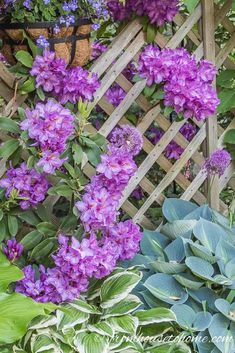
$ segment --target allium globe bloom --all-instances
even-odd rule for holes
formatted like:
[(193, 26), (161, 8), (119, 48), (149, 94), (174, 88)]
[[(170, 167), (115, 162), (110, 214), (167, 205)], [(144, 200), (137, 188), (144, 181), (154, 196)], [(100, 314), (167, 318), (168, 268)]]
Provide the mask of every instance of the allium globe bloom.
[(108, 232), (108, 237), (118, 246), (119, 250), (119, 260), (128, 260), (132, 259), (139, 250), (139, 244), (142, 237), (142, 233), (140, 232), (140, 228), (136, 225), (130, 220), (126, 220), (128, 221), (118, 223), (113, 227), (110, 228)]
[(126, 95), (126, 93), (120, 86), (116, 85), (115, 85), (108, 89), (108, 90), (105, 95), (109, 102), (115, 107), (119, 106), (120, 104), (124, 99)]
[(212, 85), (216, 73), (216, 69), (214, 65), (205, 60), (197, 63), (196, 58), (192, 56), (184, 48), (174, 49), (163, 49), (161, 52), (156, 46), (150, 45), (145, 48), (140, 57), (139, 66), (139, 72), (141, 77), (147, 79), (147, 84), (151, 86), (154, 83), (159, 84), (164, 83), (164, 102), (165, 106), (173, 107), (177, 113), (182, 113), (186, 119), (194, 116), (198, 120), (204, 120), (215, 113), (219, 102), (216, 91)]
[(23, 199), (18, 203), (22, 209), (28, 209), (30, 206), (35, 207), (41, 202), (45, 199), (45, 196), (49, 187), (49, 185), (44, 175), (39, 173), (34, 169), (29, 169), (25, 163), (22, 163), (19, 168), (10, 168), (6, 173), (6, 178), (0, 179), (0, 187), (5, 188), (6, 192), (5, 194), (7, 198), (8, 198), (13, 190), (17, 190), (17, 196)]
[(99, 88), (100, 84), (97, 75), (86, 70), (78, 66), (79, 67), (68, 68), (64, 59), (55, 58), (55, 53), (45, 50), (42, 56), (37, 56), (32, 66), (31, 75), (36, 77), (36, 87), (42, 87), (46, 92), (50, 92), (61, 101), (59, 102), (63, 104), (70, 102), (75, 104), (80, 98), (91, 101), (93, 98), (95, 91)]
[(71, 113), (70, 110), (66, 109), (54, 100), (50, 99), (45, 103), (38, 103), (32, 111), (28, 108), (25, 110), (26, 118), (21, 124), (21, 129), (27, 131), (31, 139), (35, 140), (37, 144), (43, 151), (48, 150), (52, 152), (63, 153), (66, 148), (66, 143), (68, 139), (71, 135), (74, 129), (74, 117)]
[(8, 240), (5, 247), (3, 247), (3, 251), (6, 256), (8, 259), (8, 260), (12, 262), (18, 260), (22, 254), (24, 248), (23, 245), (17, 242), (16, 239), (11, 239), (9, 240)]
[(212, 176), (217, 175), (221, 177), (225, 172), (226, 169), (229, 165), (231, 161), (231, 155), (227, 151), (223, 149), (219, 149), (211, 154), (210, 158), (207, 159), (204, 163), (202, 167), (202, 169), (208, 176)]
[(142, 149), (143, 141), (142, 135), (140, 133), (136, 128), (132, 127), (129, 125), (123, 125), (119, 128), (115, 128), (111, 134), (110, 140), (111, 144), (111, 150), (114, 151), (122, 152), (130, 155), (133, 156), (137, 155), (141, 150)]
[(107, 45), (103, 44), (98, 41), (96, 41), (92, 43), (92, 60), (95, 60), (99, 58), (103, 53), (107, 51), (108, 47)]

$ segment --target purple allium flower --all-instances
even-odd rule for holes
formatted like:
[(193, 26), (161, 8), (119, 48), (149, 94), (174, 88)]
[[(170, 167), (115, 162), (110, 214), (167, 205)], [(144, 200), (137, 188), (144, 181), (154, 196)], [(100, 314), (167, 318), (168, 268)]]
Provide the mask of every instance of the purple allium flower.
[(95, 60), (99, 58), (103, 53), (107, 51), (108, 47), (107, 45), (103, 44), (98, 41), (96, 41), (92, 43), (92, 59)]
[(231, 161), (231, 156), (227, 151), (223, 149), (219, 149), (211, 154), (210, 158), (207, 159), (204, 163), (202, 167), (202, 169), (206, 172), (208, 176), (219, 175), (217, 176), (222, 176), (229, 165)]
[(18, 197), (22, 199), (19, 204), (22, 209), (27, 209), (31, 206), (34, 207), (45, 199), (45, 196), (49, 187), (49, 185), (43, 174), (38, 173), (35, 169), (29, 169), (23, 162), (20, 167), (15, 169), (16, 168), (10, 168), (6, 173), (6, 178), (0, 180), (0, 187), (5, 188), (6, 192), (5, 194), (8, 199), (12, 191), (16, 189)]
[(15, 261), (19, 259), (22, 253), (24, 248), (23, 245), (17, 242), (16, 239), (11, 239), (13, 240), (8, 240), (5, 247), (3, 247), (3, 251), (4, 253), (11, 262)]
[(43, 48), (44, 49), (48, 47), (49, 47), (49, 43), (46, 38), (42, 35), (40, 35), (38, 39), (37, 38), (36, 43), (39, 48)]
[(142, 148), (143, 143), (143, 139), (139, 131), (135, 128), (134, 128), (129, 125), (123, 125), (119, 128), (115, 128), (110, 137), (111, 147), (112, 151), (116, 150), (125, 153), (130, 154), (128, 155), (134, 156), (138, 154)]
[(140, 57), (139, 66), (139, 70), (140, 76), (147, 79), (147, 83), (150, 87), (154, 83), (164, 83), (164, 102), (165, 106), (173, 107), (177, 113), (182, 113), (186, 119), (195, 116), (197, 120), (203, 120), (214, 114), (219, 103), (217, 94), (211, 83), (215, 77), (216, 69), (211, 63), (204, 61), (198, 64), (194, 56), (191, 56), (184, 48), (174, 49), (164, 49), (161, 51), (153, 45), (150, 45), (145, 48)]
[(142, 235), (138, 226), (134, 224), (131, 220), (126, 220), (128, 221), (117, 223), (113, 228), (112, 226), (109, 230), (109, 235), (110, 239), (116, 243), (119, 249), (119, 260), (128, 260), (132, 259), (139, 250), (139, 244), (142, 237)]
[(118, 105), (122, 102), (126, 95), (126, 93), (121, 87), (116, 84), (109, 88), (105, 95), (109, 102), (115, 107), (120, 106)]

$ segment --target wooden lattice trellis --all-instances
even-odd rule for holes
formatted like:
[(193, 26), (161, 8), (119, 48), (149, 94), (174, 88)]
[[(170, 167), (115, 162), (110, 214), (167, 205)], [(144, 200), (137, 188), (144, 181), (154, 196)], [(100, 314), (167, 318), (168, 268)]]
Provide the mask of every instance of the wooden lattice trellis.
[[(193, 200), (200, 205), (206, 203), (206, 193), (201, 191), (206, 179), (206, 175), (199, 170), (205, 158), (221, 144), (225, 131), (217, 122), (217, 117), (212, 117), (204, 123), (193, 120), (198, 128), (197, 134), (190, 143), (186, 139), (179, 131), (185, 122), (171, 122), (161, 114), (161, 109), (159, 105), (153, 106), (149, 103), (142, 93), (146, 83), (144, 80), (133, 84), (121, 73), (132, 60), (137, 61), (141, 51), (146, 44), (144, 31), (141, 24), (136, 20), (129, 24), (112, 43), (107, 52), (102, 55), (94, 64), (92, 69), (101, 79), (101, 87), (95, 97), (94, 107), (97, 103), (109, 117), (98, 132), (107, 137), (116, 125), (129, 123), (125, 115), (134, 102), (141, 108), (144, 114), (138, 123), (137, 127), (142, 134), (144, 139), (143, 150), (147, 156), (141, 164), (125, 191), (120, 204), (121, 208), (138, 223), (150, 229), (155, 227), (147, 216), (148, 209), (156, 202), (161, 206), (165, 197), (164, 192), (174, 180), (182, 190), (181, 198), (187, 200)], [(232, 0), (228, 0), (221, 9), (211, 0), (203, 0), (189, 17), (178, 14), (174, 19), (176, 30), (172, 36), (168, 36), (158, 33), (155, 40), (160, 47), (177, 48), (184, 39), (196, 48), (194, 53), (198, 59), (205, 58), (215, 63), (218, 69), (223, 65), (229, 69), (235, 69), (235, 63), (228, 57), (235, 45), (235, 29), (233, 24), (227, 16), (232, 4)], [(17, 80), (1, 64), (0, 69), (0, 95), (9, 102), (5, 109), (8, 115), (14, 114), (18, 106), (22, 105), (26, 97), (15, 94)], [(234, 166), (232, 162), (222, 177), (214, 181), (210, 198), (210, 204), (225, 213), (228, 207), (219, 197), (222, 190), (228, 185), (235, 190), (235, 181), (232, 177), (234, 173)], [(115, 81), (128, 94), (116, 109), (106, 99), (105, 94)], [(166, 147), (173, 140), (185, 150), (178, 161), (174, 163), (166, 158), (163, 153)], [(145, 133), (155, 120), (165, 134), (155, 146), (150, 142)], [(137, 209), (130, 200), (130, 196), (138, 184), (148, 196), (141, 208)], [(222, 49), (215, 43), (214, 34), (218, 25), (222, 25), (231, 36)], [(199, 171), (193, 181), (188, 180), (182, 171), (189, 159), (197, 166)], [(156, 165), (164, 171), (165, 175), (155, 186), (146, 174)], [(86, 175), (90, 176), (94, 173), (94, 169), (86, 160), (83, 169)], [(227, 129), (235, 128), (235, 118), (231, 123)], [(4, 169), (4, 161), (1, 161), (0, 172)], [(89, 124), (88, 129), (92, 131), (97, 131)]]

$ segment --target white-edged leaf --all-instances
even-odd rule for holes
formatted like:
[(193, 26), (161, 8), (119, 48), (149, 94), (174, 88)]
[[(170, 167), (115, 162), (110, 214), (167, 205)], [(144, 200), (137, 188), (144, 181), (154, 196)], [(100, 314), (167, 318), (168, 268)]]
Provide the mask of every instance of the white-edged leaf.
[(103, 318), (107, 318), (113, 316), (120, 316), (125, 314), (125, 315), (130, 313), (137, 309), (141, 304), (141, 302), (139, 298), (137, 296), (130, 294), (123, 300), (119, 303), (118, 303), (107, 309)]
[(138, 311), (135, 315), (139, 320), (139, 324), (142, 325), (147, 325), (153, 323), (169, 322), (176, 321), (176, 317), (174, 313), (169, 309), (161, 307), (162, 308), (155, 308), (148, 310)]
[(107, 321), (115, 331), (124, 333), (135, 334), (138, 326), (138, 318), (134, 317), (130, 315), (122, 315), (124, 316), (112, 317), (108, 318)]

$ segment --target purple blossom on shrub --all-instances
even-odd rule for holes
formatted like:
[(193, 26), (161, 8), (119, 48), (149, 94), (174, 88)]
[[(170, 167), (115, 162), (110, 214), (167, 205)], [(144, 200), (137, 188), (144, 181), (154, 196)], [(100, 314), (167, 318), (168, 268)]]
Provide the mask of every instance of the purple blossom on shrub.
[(107, 4), (109, 12), (111, 13), (111, 15), (115, 21), (120, 21), (131, 18), (131, 7), (128, 0), (125, 5), (118, 0), (108, 0)]
[(159, 84), (164, 83), (164, 105), (172, 107), (178, 113), (182, 113), (186, 119), (195, 116), (197, 120), (203, 120), (214, 114), (219, 103), (216, 91), (211, 84), (216, 75), (216, 69), (212, 64), (207, 61), (202, 61), (198, 64), (194, 56), (191, 56), (184, 48), (174, 49), (164, 49), (161, 51), (153, 45), (150, 45), (145, 48), (140, 57), (139, 64), (139, 70), (140, 76), (147, 79), (147, 83), (150, 87), (154, 83)]
[(42, 152), (42, 156), (37, 164), (38, 167), (42, 167), (43, 171), (48, 174), (54, 174), (54, 172), (62, 166), (66, 160), (66, 158), (61, 158), (59, 152), (52, 152), (48, 150), (46, 150)]
[(144, 194), (140, 186), (136, 187), (136, 189), (132, 192), (131, 196), (137, 200), (141, 200), (144, 196)]
[(115, 107), (119, 106), (121, 102), (122, 102), (126, 95), (126, 92), (119, 86), (116, 84), (109, 88), (105, 95), (109, 102)]
[(222, 176), (229, 165), (231, 161), (231, 156), (227, 151), (223, 149), (219, 149), (211, 154), (210, 158), (207, 159), (202, 167), (202, 168), (208, 176), (219, 175), (217, 176)]
[(5, 247), (3, 247), (3, 251), (4, 253), (11, 262), (19, 259), (22, 253), (24, 248), (23, 245), (17, 242), (16, 239), (10, 239), (12, 240), (8, 240)]
[(99, 58), (103, 53), (107, 51), (108, 47), (107, 45), (103, 44), (98, 41), (96, 41), (92, 43), (92, 59), (95, 60)]
[(78, 66), (72, 68), (68, 68), (64, 59), (55, 58), (55, 53), (45, 50), (42, 56), (37, 56), (33, 64), (31, 75), (36, 77), (36, 86), (41, 87), (47, 92), (51, 92), (54, 96), (58, 98), (62, 104), (69, 102), (76, 104), (80, 98), (91, 101), (93, 98), (95, 91), (99, 88), (100, 84), (97, 75), (86, 70)]
[(29, 169), (25, 163), (22, 163), (20, 167), (16, 168), (11, 167), (6, 173), (6, 178), (0, 179), (0, 187), (7, 189), (5, 194), (8, 199), (12, 191), (15, 190), (17, 191), (17, 196), (23, 199), (18, 203), (22, 209), (27, 209), (31, 206), (36, 207), (38, 203), (42, 202), (45, 198), (49, 185), (43, 174), (38, 173), (35, 169)]
[(132, 127), (129, 125), (123, 125), (119, 128), (115, 128), (111, 135), (110, 139), (111, 145), (110, 144), (112, 152), (113, 151), (117, 150), (117, 151), (129, 154), (129, 155), (134, 156), (138, 154), (142, 148), (143, 143), (143, 139), (141, 135), (137, 129)]

